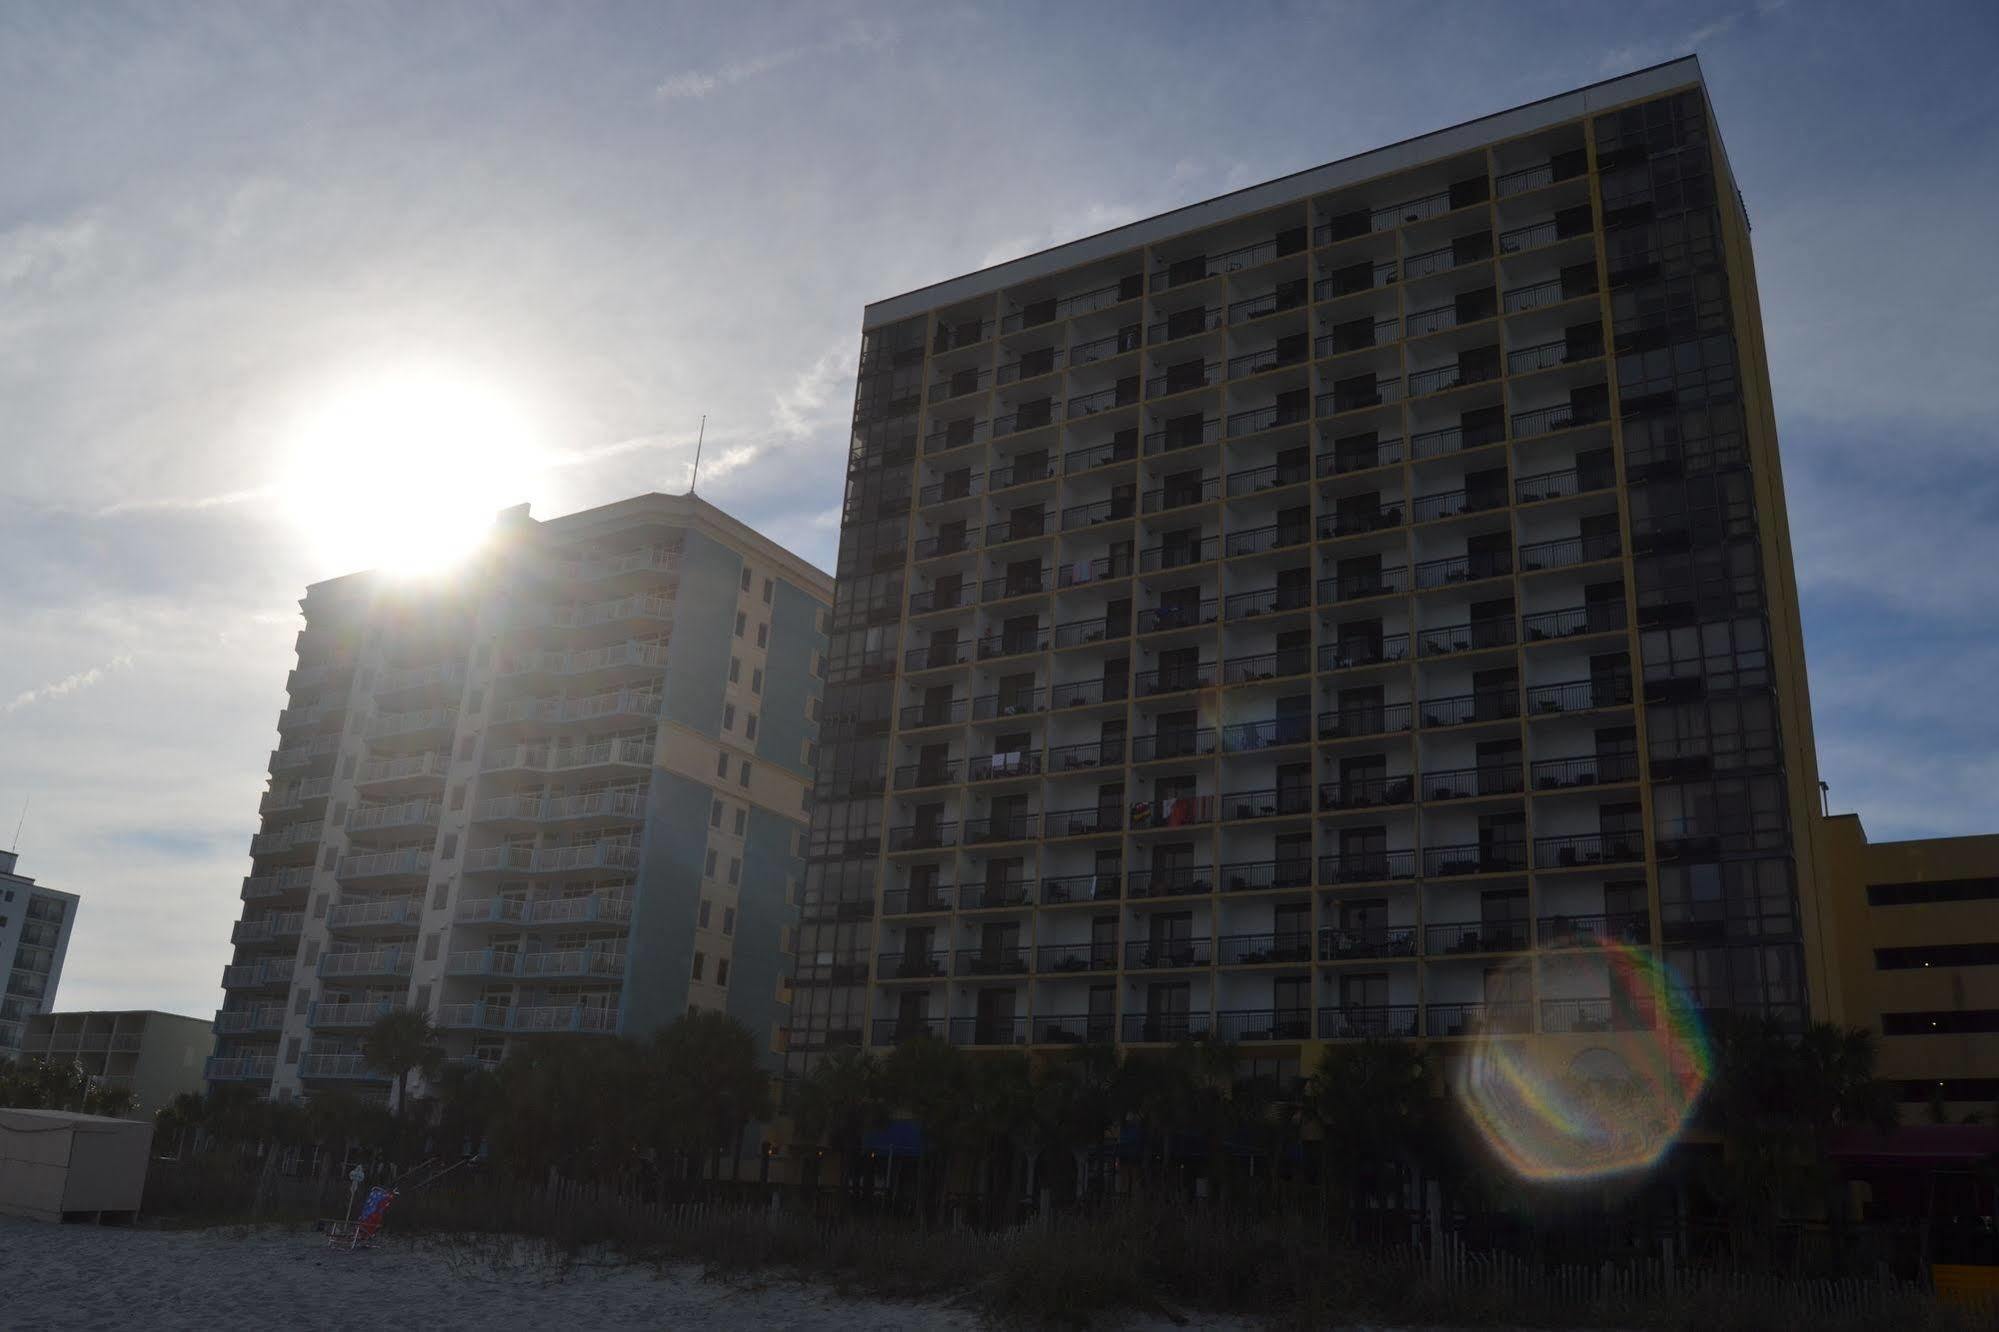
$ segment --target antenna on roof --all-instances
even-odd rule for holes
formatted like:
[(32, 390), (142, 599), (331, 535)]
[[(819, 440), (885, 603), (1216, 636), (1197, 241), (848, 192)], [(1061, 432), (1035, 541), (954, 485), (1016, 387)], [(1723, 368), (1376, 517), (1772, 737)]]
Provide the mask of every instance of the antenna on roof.
[(12, 843), (9, 849), (10, 853), (17, 851), (19, 838), (32, 797), (31, 793), (24, 799), (22, 811), (17, 822), (17, 826)]
[(698, 471), (703, 442), (705, 438), (705, 413), (700, 417), (700, 424), (697, 436), (697, 448), (687, 494), (691, 496), (695, 493), (695, 483), (698, 478)]

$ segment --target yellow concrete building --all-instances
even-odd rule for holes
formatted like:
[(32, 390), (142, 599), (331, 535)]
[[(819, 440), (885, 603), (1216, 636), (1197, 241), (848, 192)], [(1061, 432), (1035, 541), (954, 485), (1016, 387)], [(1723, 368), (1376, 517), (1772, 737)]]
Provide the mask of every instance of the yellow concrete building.
[(1906, 1121), (1926, 1122), (1939, 1115), (1955, 1122), (1974, 1114), (1989, 1123), (1999, 1110), (1999, 834), (1871, 843), (1857, 814), (1845, 814), (1825, 820), (1825, 848), (1831, 875), (1827, 893), (1832, 913), (1846, 1023), (1871, 1029), (1879, 1043), (1878, 1073), (1899, 1087)]

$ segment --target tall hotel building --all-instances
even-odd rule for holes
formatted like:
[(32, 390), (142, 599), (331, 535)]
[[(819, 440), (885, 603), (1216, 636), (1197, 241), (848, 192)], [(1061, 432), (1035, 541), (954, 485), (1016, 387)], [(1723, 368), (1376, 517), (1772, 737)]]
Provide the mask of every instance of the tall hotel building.
[(15, 851), (0, 851), (0, 975), (6, 986), (0, 994), (0, 1061), (41, 1055), (28, 1049), (25, 1039), (29, 1020), (52, 1009), (79, 903), (78, 895), (38, 885), (33, 878), (19, 873)]
[(1773, 413), (1744, 213), (1694, 60), (1649, 69), (1198, 204), (872, 305), (865, 314), (789, 1047), (794, 1066), (843, 1044), (884, 1049), (922, 1032), (968, 1047), (1162, 1043), (1211, 1031), (1292, 1072), (1324, 1043), (1368, 1036), (1613, 1033), (1653, 1025), (1657, 1008), (1617, 987), (1633, 954), (1669, 961), (1700, 1006), (1802, 1018), (1836, 1011), (1814, 889), (1817, 780)]
[(379, 1016), (405, 1006), (424, 1010), (443, 1029), (450, 1058), (493, 1064), (519, 1039), (559, 1033), (643, 1035), (693, 1007), (725, 1010), (748, 1024), (768, 1050), (783, 1027), (811, 782), (830, 579), (699, 498), (651, 494), (538, 524), (522, 508), (505, 515), (480, 566), (437, 584), (358, 574), (311, 586), (253, 856), (207, 1073), (210, 1082), (247, 1081), (281, 1098), (331, 1085), (382, 1093), (391, 1079), (361, 1058), (361, 1035)]

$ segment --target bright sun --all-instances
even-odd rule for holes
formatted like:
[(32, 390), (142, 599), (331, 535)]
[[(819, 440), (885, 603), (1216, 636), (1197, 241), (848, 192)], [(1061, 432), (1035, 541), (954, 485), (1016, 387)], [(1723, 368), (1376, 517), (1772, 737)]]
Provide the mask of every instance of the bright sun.
[(497, 387), (445, 373), (408, 371), (349, 383), (307, 410), (289, 442), (280, 485), (286, 510), (318, 558), (340, 574), (368, 567), (405, 575), (436, 572), (468, 554), (486, 534), (498, 509), (523, 501), (535, 461), (526, 421), (516, 405)]

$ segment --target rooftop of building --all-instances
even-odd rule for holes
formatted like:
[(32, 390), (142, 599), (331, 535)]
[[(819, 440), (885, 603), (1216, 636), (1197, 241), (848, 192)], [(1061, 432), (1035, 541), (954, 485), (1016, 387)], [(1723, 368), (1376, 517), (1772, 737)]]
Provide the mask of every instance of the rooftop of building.
[(112, 1020), (124, 1018), (163, 1018), (180, 1023), (190, 1023), (204, 1029), (212, 1028), (213, 1016), (199, 1017), (160, 1010), (142, 1009), (93, 1009), (89, 1010), (64, 1010), (28, 1015), (29, 1026), (50, 1026), (80, 1020)]
[[(523, 524), (559, 541), (644, 523), (666, 523), (699, 531), (784, 572), (789, 579), (815, 597), (831, 604), (834, 576), (697, 494), (650, 492), (548, 519), (533, 519), (528, 504), (515, 505), (496, 514), (495, 532)], [(373, 586), (377, 571), (362, 570), (308, 584), (306, 600), (338, 601), (349, 595), (361, 595)]]
[(1704, 83), (1697, 57), (1688, 55), (1390, 144), (1145, 218), (1006, 262), (922, 287), (867, 305), (863, 328), (873, 328), (1075, 267), (1144, 245), (1242, 216), (1296, 202), (1578, 118), (1606, 108)]

